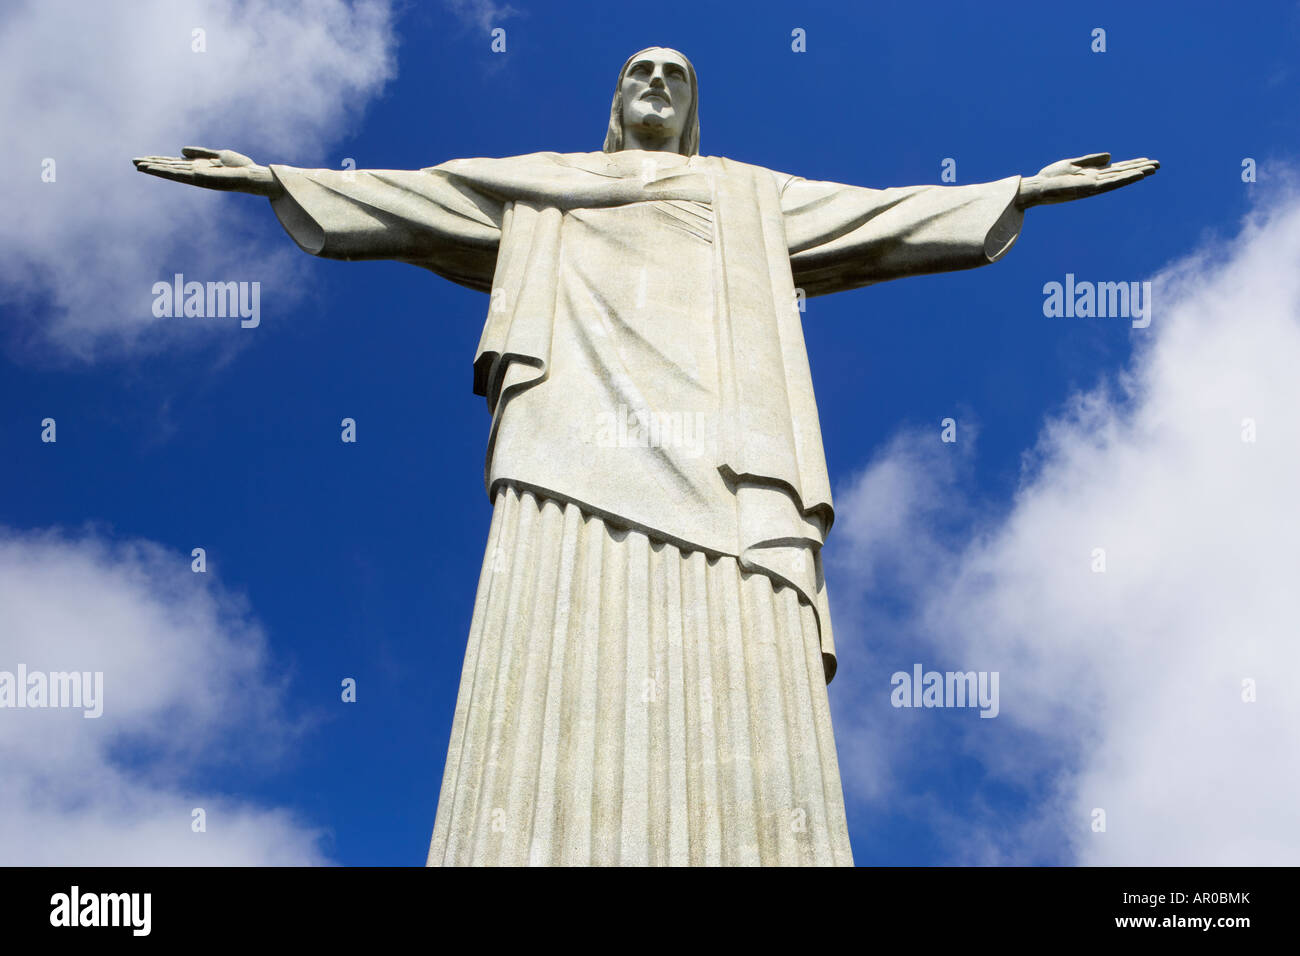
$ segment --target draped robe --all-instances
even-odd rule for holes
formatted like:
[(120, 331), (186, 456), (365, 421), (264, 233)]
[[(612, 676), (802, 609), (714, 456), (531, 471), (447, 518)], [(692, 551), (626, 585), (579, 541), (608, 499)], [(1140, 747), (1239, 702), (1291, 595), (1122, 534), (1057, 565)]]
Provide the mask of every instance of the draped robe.
[[(491, 417), (484, 479), (496, 512), (471, 638), (472, 652), (494, 616), (538, 613), (519, 604), (519, 584), (496, 585), (492, 601), (508, 601), (510, 610), (494, 611), (484, 594), (512, 557), (502, 550), (515, 534), (543, 534), (519, 508), (554, 503), (615, 535), (628, 530), (680, 553), (735, 563), (736, 614), (750, 621), (749, 577), (760, 574), (777, 592), (798, 596), (788, 612), (795, 633), (811, 627), (826, 683), (835, 673), (835, 657), (820, 551), (833, 520), (832, 500), (802, 329), (801, 299), (904, 276), (976, 267), (1000, 259), (1017, 237), (1023, 216), (1014, 204), (1020, 178), (968, 186), (873, 189), (813, 181), (726, 159), (628, 150), (617, 153), (540, 153), (508, 158), (456, 160), (418, 171), (341, 171), (270, 167), (284, 190), (272, 207), (295, 242), (312, 255), (351, 260), (395, 258), (491, 295), (474, 365), (474, 392), (485, 397)], [(467, 662), (430, 860), (562, 862), (565, 850), (546, 846), (531, 822), (531, 849), (513, 857), (473, 850), (474, 834), (447, 835), (444, 804), (467, 801), (450, 763), (463, 745), (490, 761), (506, 750), (545, 750), (545, 740), (510, 739), (515, 711), (482, 720), (475, 745), (470, 697), (499, 669), (516, 689), (509, 642), (489, 643), (504, 661)], [(833, 744), (823, 740), (818, 792), (829, 792), (830, 851), (804, 853), (809, 860), (844, 862), (848, 847)], [(796, 860), (760, 824), (739, 845), (705, 852), (704, 862)], [(574, 861), (641, 858), (625, 819), (610, 856), (566, 857)], [(682, 810), (681, 843), (699, 842), (709, 813)], [(488, 807), (476, 796), (462, 830), (486, 827)], [(671, 807), (658, 830), (648, 824), (656, 839), (674, 840)], [(779, 759), (809, 744), (792, 731)], [(828, 736), (830, 718), (814, 694), (813, 706)], [(623, 592), (596, 596), (596, 604), (628, 600)], [(536, 817), (538, 796), (521, 799)], [(565, 815), (548, 804), (551, 824)], [(476, 770), (472, 787), (489, 787)]]

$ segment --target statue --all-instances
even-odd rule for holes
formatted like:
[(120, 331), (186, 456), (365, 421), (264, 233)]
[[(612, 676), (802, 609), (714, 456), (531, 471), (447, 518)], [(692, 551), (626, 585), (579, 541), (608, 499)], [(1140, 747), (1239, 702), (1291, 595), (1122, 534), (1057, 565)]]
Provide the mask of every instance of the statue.
[(313, 255), (350, 260), (395, 258), (491, 295), (472, 377), (491, 414), (484, 483), (494, 506), (428, 860), (429, 864), (852, 864), (827, 692), (836, 662), (819, 551), (832, 524), (832, 503), (800, 317), (802, 299), (901, 277), (980, 266), (1000, 259), (1016, 240), (1026, 208), (1099, 194), (1141, 180), (1159, 167), (1148, 158), (1110, 164), (1107, 153), (1056, 162), (1034, 175), (975, 185), (871, 189), (803, 178), (700, 153), (699, 94), (694, 66), (678, 51), (651, 47), (632, 56), (619, 72), (603, 151), (455, 160), (417, 171), (354, 171), (262, 166), (233, 151), (186, 147), (182, 156), (135, 159), (139, 171), (174, 181), (265, 196), (294, 242)]

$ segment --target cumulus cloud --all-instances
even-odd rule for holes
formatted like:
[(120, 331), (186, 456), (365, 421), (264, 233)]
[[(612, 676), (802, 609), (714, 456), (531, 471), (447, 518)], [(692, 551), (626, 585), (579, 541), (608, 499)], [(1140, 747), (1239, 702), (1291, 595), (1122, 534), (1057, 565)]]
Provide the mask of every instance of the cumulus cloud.
[[(190, 558), (145, 541), (115, 543), (98, 534), (16, 533), (0, 529), (0, 672), (103, 672), (102, 716), (87, 719), (85, 709), (0, 707), (0, 865), (314, 865), (328, 862), (321, 848), (324, 834), (282, 808), (255, 804), (207, 786), (198, 773), (234, 763), (272, 766), (297, 733), (281, 712), (282, 681), (271, 676), (264, 635), (242, 600), (190, 569)], [(206, 832), (191, 831), (195, 807), (206, 811)]]
[[(926, 815), (957, 861), (1159, 865), (1300, 864), (1300, 699), (1290, 681), (1300, 670), (1300, 504), (1296, 492), (1300, 463), (1300, 197), (1291, 192), (1270, 196), (1232, 240), (1213, 243), (1154, 277), (1156, 315), (1125, 371), (1074, 397), (1045, 423), (1012, 501), (979, 509), (964, 494), (972, 449), (939, 445), (937, 433), (902, 433), (839, 495), (841, 547), (829, 554), (832, 587), (840, 585), (837, 637), (861, 663), (859, 676), (843, 666), (833, 699), (849, 798)], [(1001, 673), (1001, 717), (960, 721), (953, 712), (893, 710), (888, 704), (889, 674), (919, 661), (938, 670), (995, 670)], [(1105, 810), (1105, 833), (1091, 827), (1096, 809)], [(1096, 549), (1104, 549), (1105, 571), (1095, 572)]]
[[(261, 281), (263, 314), (269, 317), (296, 298), (297, 249), (281, 241), (268, 248), (248, 228), (253, 216), (271, 216), (264, 199), (220, 194), (142, 176), (130, 165), (132, 156), (178, 153), (183, 144), (237, 149), (259, 159), (331, 166), (342, 160), (321, 154), (394, 73), (394, 38), (389, 5), (383, 0), (283, 0), (270, 4), (231, 0), (143, 0), (128, 4), (86, 4), (63, 0), (8, 4), (0, 19), (0, 54), (7, 80), (0, 88), (0, 127), (6, 131), (6, 148), (0, 155), (0, 301), (21, 320), (7, 322), (10, 351), (83, 361), (162, 348), (180, 338), (192, 343), (205, 327), (201, 322), (178, 323), (152, 316), (152, 284), (180, 272), (200, 281)], [(228, 335), (237, 322), (219, 329)]]

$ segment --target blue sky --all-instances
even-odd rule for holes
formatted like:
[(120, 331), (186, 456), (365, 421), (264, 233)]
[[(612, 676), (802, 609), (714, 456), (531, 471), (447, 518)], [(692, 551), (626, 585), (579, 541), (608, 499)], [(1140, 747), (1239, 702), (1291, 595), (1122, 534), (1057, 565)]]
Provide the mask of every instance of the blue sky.
[[(408, 265), (315, 261), (295, 250), (263, 199), (190, 190), (135, 174), (128, 159), (192, 144), (239, 149), (259, 161), (318, 167), (419, 168), (459, 157), (600, 149), (617, 69), (629, 53), (653, 43), (680, 48), (701, 78), (702, 151), (813, 178), (877, 187), (938, 182), (944, 158), (955, 158), (959, 184), (1032, 173), (1052, 161), (1096, 151), (1163, 162), (1154, 179), (1089, 201), (1030, 210), (1017, 246), (997, 265), (810, 300), (804, 326), (845, 544), (833, 533), (825, 551), (841, 656), (832, 692), (855, 858), (859, 864), (935, 864), (981, 860), (1064, 863), (1095, 859), (1041, 817), (1064, 783), (1092, 773), (1086, 733), (1055, 752), (1034, 715), (980, 722), (972, 712), (889, 712), (889, 674), (919, 661), (942, 668), (1007, 667), (1002, 693), (1017, 686), (1010, 654), (967, 643), (908, 643), (936, 614), (930, 574), (966, 569), (969, 541), (1000, 541), (1026, 496), (1025, 457), (1078, 394), (1121, 381), (1154, 337), (1120, 319), (1047, 319), (1041, 311), (1046, 281), (1143, 281), (1215, 242), (1224, 249), (1296, 153), (1298, 5), (1136, 4), (790, 3), (514, 3), (512, 12), (469, 3), (366, 7), (296, 32), (275, 20), (264, 29), (287, 46), (239, 59), (266, 7), (195, 4), (154, 32), (132, 22), (147, 6), (86, 14), (64, 31), (22, 3), (0, 20), (17, 92), (3, 101), (22, 131), (5, 162), (5, 191), (21, 222), (0, 232), (4, 350), (0, 380), (0, 523), (19, 560), (38, 534), (63, 528), (65, 554), (101, 541), (108, 564), (220, 595), (211, 632), (254, 631), (262, 649), (254, 669), (188, 673), (182, 685), (215, 700), (193, 752), (163, 756), (129, 726), (96, 757), (99, 769), (189, 804), (286, 810), (323, 859), (347, 865), (419, 865), (427, 849), (490, 509), (482, 484), (487, 409), (471, 392), (471, 367), (487, 299)], [(261, 323), (150, 317), (151, 283), (174, 275), (262, 282)], [(898, 458), (938, 499), (898, 507), (918, 521), (887, 540), (866, 494)], [(208, 56), (137, 45), (189, 44), (188, 18), (207, 27)], [(940, 419), (955, 416), (963, 439), (935, 464)], [(201, 586), (186, 579), (191, 548), (206, 548), (210, 571)], [(132, 80), (124, 63), (157, 55), (168, 70)], [(250, 74), (222, 92), (220, 57), (242, 63)], [(903, 751), (862, 746), (866, 732), (909, 740)], [(132, 540), (162, 549), (146, 560), (110, 550)], [(1112, 413), (1122, 422), (1137, 398), (1118, 387)], [(487, 25), (506, 28), (507, 52), (491, 53)], [(339, 442), (341, 418), (358, 421), (357, 444)], [(340, 702), (341, 678), (358, 680), (358, 703)], [(58, 183), (39, 180), (45, 156), (58, 158)], [(1258, 161), (1261, 183), (1242, 183), (1244, 157)], [(39, 441), (43, 418), (57, 419), (57, 444)], [(28, 641), (11, 630), (0, 668)], [(791, 52), (793, 28), (807, 30), (807, 53)], [(244, 684), (216, 691), (209, 682), (231, 672)], [(1106, 53), (1091, 52), (1093, 28), (1106, 29)], [(952, 837), (975, 830), (986, 836), (979, 846)], [(918, 551), (892, 562), (884, 545)]]

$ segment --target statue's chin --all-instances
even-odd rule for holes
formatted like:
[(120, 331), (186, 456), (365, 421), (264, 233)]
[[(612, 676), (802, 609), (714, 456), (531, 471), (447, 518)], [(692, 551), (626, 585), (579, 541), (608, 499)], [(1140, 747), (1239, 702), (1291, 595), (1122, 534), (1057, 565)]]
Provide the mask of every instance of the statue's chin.
[(633, 125), (644, 126), (665, 126), (674, 115), (672, 107), (665, 104), (657, 106), (646, 103), (638, 103), (630, 112), (630, 119)]
[(653, 121), (642, 121), (635, 124), (633, 128), (642, 138), (655, 139), (669, 139), (676, 133), (674, 129), (660, 118), (656, 117)]

